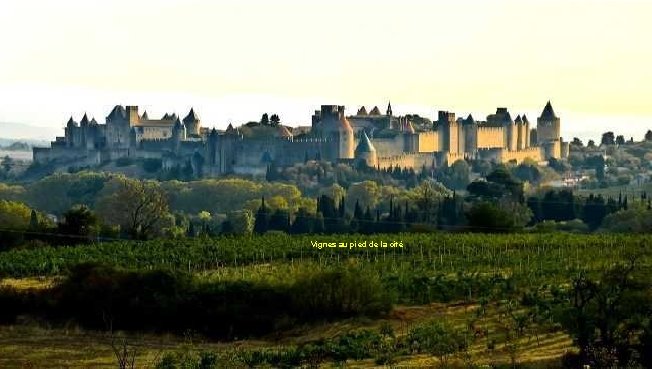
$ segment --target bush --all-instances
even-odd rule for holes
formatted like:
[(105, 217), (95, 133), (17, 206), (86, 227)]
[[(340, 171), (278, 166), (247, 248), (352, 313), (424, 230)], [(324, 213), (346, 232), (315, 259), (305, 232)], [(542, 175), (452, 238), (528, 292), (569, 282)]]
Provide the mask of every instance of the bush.
[[(266, 334), (276, 330), (288, 328), (299, 322), (307, 322), (345, 316), (372, 315), (388, 311), (391, 305), (378, 278), (351, 268), (322, 271), (300, 276), (293, 284), (239, 281), (200, 282), (188, 274), (166, 270), (138, 271), (123, 270), (99, 264), (85, 263), (72, 268), (68, 277), (60, 284), (38, 296), (43, 303), (36, 303), (34, 311), (48, 318), (63, 321), (74, 320), (84, 327), (103, 330), (107, 329), (184, 332), (190, 329), (208, 336), (231, 339)], [(16, 306), (16, 314), (27, 309), (22, 301), (7, 293)]]
[(387, 312), (391, 309), (391, 298), (377, 276), (353, 267), (342, 267), (337, 269), (310, 273), (299, 277), (292, 289), (291, 297), (299, 315), (305, 317), (325, 317), (329, 318), (362, 315), (372, 316)]

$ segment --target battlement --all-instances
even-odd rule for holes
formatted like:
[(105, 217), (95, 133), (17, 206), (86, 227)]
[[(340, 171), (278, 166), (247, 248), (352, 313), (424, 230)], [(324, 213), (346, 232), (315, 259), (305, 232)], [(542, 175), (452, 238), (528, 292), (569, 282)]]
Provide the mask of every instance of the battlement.
[(455, 123), (455, 113), (446, 111), (438, 111), (438, 120), (441, 124), (441, 122)]

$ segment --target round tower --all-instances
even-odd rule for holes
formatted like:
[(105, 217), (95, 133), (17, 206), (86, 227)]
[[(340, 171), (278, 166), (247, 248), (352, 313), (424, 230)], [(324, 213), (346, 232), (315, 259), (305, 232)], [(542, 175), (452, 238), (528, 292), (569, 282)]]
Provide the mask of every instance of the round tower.
[(363, 129), (361, 138), (359, 143), (355, 150), (355, 159), (356, 163), (365, 165), (368, 167), (375, 168), (378, 164), (377, 153), (375, 148), (368, 137), (365, 131)]
[(200, 127), (201, 123), (198, 115), (194, 112), (194, 108), (191, 108), (187, 116), (182, 120), (186, 128), (187, 135), (194, 136), (199, 136), (200, 132)]
[(322, 106), (321, 117), (319, 124), (322, 137), (335, 140), (336, 145), (337, 157), (334, 159), (353, 159), (355, 146), (354, 141), (354, 134), (350, 123), (344, 114), (344, 106), (336, 106), (327, 105)]

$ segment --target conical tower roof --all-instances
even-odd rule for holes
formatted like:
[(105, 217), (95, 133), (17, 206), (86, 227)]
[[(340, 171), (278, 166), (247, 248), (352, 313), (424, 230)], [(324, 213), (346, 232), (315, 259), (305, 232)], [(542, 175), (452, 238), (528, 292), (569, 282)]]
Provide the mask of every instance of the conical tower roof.
[(174, 125), (174, 129), (185, 129), (185, 127), (178, 118), (175, 121)]
[(149, 120), (148, 113), (147, 115), (146, 109), (141, 116), (141, 120)]
[(366, 153), (375, 152), (376, 150), (375, 148), (368, 137), (365, 131), (363, 129), (361, 138), (359, 143), (355, 150), (356, 155), (357, 154), (362, 153)]
[(111, 120), (118, 119), (122, 119), (126, 118), (126, 111), (122, 105), (116, 105), (107, 117), (107, 119)]
[(200, 120), (197, 114), (195, 113), (194, 108), (191, 108), (188, 114), (183, 120), (184, 123), (193, 122), (197, 122)]
[(68, 121), (67, 123), (67, 127), (75, 127), (77, 126), (77, 122), (75, 122), (72, 116), (71, 116)]
[(540, 118), (544, 120), (552, 120), (557, 118), (557, 116), (556, 116), (553, 108), (550, 101), (548, 101), (543, 110)]
[(368, 115), (367, 111), (365, 107), (366, 106), (363, 106), (357, 111), (357, 115), (360, 116), (364, 116)]
[(377, 106), (373, 106), (375, 107), (369, 112), (369, 115), (376, 116), (377, 116), (381, 115), (380, 111)]

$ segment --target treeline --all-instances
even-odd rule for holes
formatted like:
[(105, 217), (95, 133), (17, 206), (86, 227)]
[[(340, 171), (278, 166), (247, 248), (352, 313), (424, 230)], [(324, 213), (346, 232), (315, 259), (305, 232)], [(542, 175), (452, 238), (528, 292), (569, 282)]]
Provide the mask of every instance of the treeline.
[[(586, 232), (598, 230), (625, 232), (649, 232), (652, 221), (651, 203), (646, 193), (612, 198), (597, 196), (580, 197), (567, 190), (549, 190), (527, 194), (524, 178), (534, 179), (541, 174), (527, 163), (515, 167), (503, 166), (494, 167), (483, 179), (467, 183), (464, 190), (452, 191), (441, 183), (427, 177), (419, 179), (418, 185), (409, 189), (367, 181), (352, 183), (345, 188), (336, 181), (327, 187), (318, 188), (314, 197), (303, 194), (296, 185), (274, 182), (259, 182), (236, 178), (215, 179), (187, 182), (172, 181), (162, 182), (132, 179), (119, 175), (100, 173), (58, 174), (25, 186), (0, 184), (0, 239), (2, 250), (17, 246), (35, 247), (44, 244), (69, 244), (120, 238), (141, 239), (162, 237), (175, 238), (258, 233), (277, 231), (295, 234), (310, 233), (331, 233), (419, 232), (436, 230), (494, 232), (507, 232), (528, 230)], [(465, 183), (466, 164), (462, 160), (450, 167), (441, 181), (455, 182), (454, 188)], [(396, 170), (395, 176), (412, 175), (409, 171)]]

